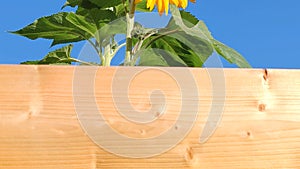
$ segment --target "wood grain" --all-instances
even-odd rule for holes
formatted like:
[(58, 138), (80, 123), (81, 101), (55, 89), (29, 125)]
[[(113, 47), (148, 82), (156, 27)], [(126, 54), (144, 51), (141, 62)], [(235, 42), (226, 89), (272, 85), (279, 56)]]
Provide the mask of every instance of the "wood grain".
[[(214, 168), (222, 169), (243, 168), (300, 168), (300, 70), (225, 69), (217, 71), (223, 72), (225, 80), (223, 85), (221, 80), (219, 86), (225, 86), (226, 92), (223, 115), (218, 127), (211, 137), (204, 143), (199, 143), (199, 138), (207, 121), (212, 106), (223, 106), (211, 104), (213, 99), (223, 100), (212, 95), (214, 88), (211, 81), (211, 75), (207, 69), (163, 68), (165, 69), (126, 68), (130, 72), (137, 72), (128, 87), (128, 97), (132, 107), (136, 110), (145, 113), (155, 105), (161, 112), (150, 112), (157, 116), (157, 120), (146, 124), (133, 123), (124, 118), (116, 108), (113, 98), (125, 93), (112, 88), (123, 84), (124, 77), (115, 75), (119, 67), (104, 68), (91, 68), (96, 70), (94, 78), (94, 99), (107, 124), (117, 132), (132, 138), (145, 139), (155, 137), (176, 124), (176, 119), (179, 115), (182, 105), (182, 92), (189, 92), (188, 103), (196, 99), (199, 103), (198, 114), (195, 124), (189, 134), (171, 150), (153, 157), (137, 159), (122, 157), (109, 153), (94, 143), (83, 130), (77, 117), (76, 110), (77, 103), (73, 96), (74, 92), (74, 85), (78, 85), (83, 90), (88, 87), (83, 84), (74, 84), (74, 78), (77, 69), (90, 69), (86, 67), (49, 66), (27, 66), (1, 65), (0, 70), (0, 169), (79, 169), (124, 168)], [(165, 72), (184, 71), (189, 70), (194, 77), (198, 88), (199, 98), (195, 97), (195, 92), (180, 90), (183, 85), (189, 87), (189, 83), (181, 84), (171, 75)], [(161, 106), (159, 101), (153, 106), (148, 96), (156, 89), (163, 90), (166, 104), (163, 110)], [(125, 149), (134, 153), (139, 152), (139, 148), (120, 144), (118, 148)], [(160, 147), (163, 142), (153, 143), (153, 148)], [(87, 99), (86, 95), (78, 95), (83, 102)], [(89, 111), (89, 106), (81, 106), (83, 110)], [(93, 119), (97, 117), (91, 116), (87, 118)], [(111, 85), (115, 79), (116, 85)], [(111, 145), (116, 144), (111, 139)], [(191, 123), (187, 117), (187, 124)]]

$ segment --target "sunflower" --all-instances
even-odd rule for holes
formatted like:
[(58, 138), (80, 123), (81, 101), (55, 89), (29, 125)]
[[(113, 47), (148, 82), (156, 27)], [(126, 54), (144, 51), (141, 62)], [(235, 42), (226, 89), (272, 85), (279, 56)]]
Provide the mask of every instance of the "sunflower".
[[(188, 0), (152, 0), (147, 0), (147, 8), (150, 8), (151, 12), (154, 8), (155, 4), (156, 4), (158, 11), (160, 14), (161, 15), (165, 10), (166, 15), (168, 14), (169, 8), (169, 4), (173, 4), (180, 8), (186, 8), (188, 4)], [(143, 0), (135, 0), (135, 4), (136, 4), (142, 1)], [(189, 0), (190, 1), (194, 3), (197, 1), (195, 0)]]

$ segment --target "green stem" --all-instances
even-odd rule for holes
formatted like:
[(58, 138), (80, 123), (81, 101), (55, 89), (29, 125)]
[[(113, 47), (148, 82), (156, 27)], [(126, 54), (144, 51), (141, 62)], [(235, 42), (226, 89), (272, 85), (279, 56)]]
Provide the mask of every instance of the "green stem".
[(145, 47), (143, 48), (146, 48), (150, 46), (151, 44), (152, 43), (157, 40), (167, 35), (173, 34), (178, 32), (182, 32), (178, 29), (174, 29), (176, 30), (167, 31), (163, 33), (162, 33), (156, 37), (152, 39), (145, 45), (144, 44)]
[(102, 50), (102, 46), (101, 41), (100, 32), (98, 31), (95, 35), (96, 43), (95, 47), (97, 48), (98, 45), (99, 50), (97, 50), (97, 53), (101, 61), (101, 64), (104, 60), (104, 58)]
[(104, 49), (104, 60), (102, 62), (102, 66), (110, 66), (111, 60), (112, 59), (111, 54), (111, 45), (109, 44), (107, 44)]
[(103, 64), (101, 65), (104, 66), (109, 67), (111, 63), (112, 58), (110, 57), (106, 57), (104, 60)]
[(113, 58), (122, 47), (126, 46), (126, 43), (122, 43), (124, 44), (119, 45), (114, 51), (112, 55), (111, 54), (112, 58)]
[(125, 10), (125, 13), (128, 13), (127, 5), (126, 4), (126, 0), (122, 0), (123, 5)]
[(93, 48), (97, 51), (95, 52), (99, 53), (99, 51), (96, 45), (89, 39), (86, 40), (93, 46)]
[(134, 28), (134, 17), (135, 7), (134, 0), (131, 0), (130, 5), (130, 9), (129, 13), (126, 13), (127, 26), (126, 41), (126, 52), (124, 65), (126, 66), (130, 66), (132, 53), (132, 38), (131, 33)]
[(87, 62), (74, 58), (70, 58), (73, 62), (77, 62), (82, 64), (91, 66), (95, 66), (98, 64), (95, 64)]

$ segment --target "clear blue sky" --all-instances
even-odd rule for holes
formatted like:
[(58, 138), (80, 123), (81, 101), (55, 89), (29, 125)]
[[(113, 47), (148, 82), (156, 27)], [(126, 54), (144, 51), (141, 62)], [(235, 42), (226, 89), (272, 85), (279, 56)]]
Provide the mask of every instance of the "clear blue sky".
[[(236, 49), (248, 60), (253, 67), (258, 68), (300, 68), (300, 41), (300, 0), (253, 0), (249, 1), (239, 0), (197, 0), (196, 4), (190, 4), (187, 10), (194, 14), (200, 19), (204, 19), (215, 38)], [(49, 52), (50, 41), (41, 39), (34, 41), (29, 40), (23, 37), (7, 33), (6, 31), (19, 29), (31, 23), (36, 19), (42, 16), (50, 15), (59, 11), (61, 6), (65, 3), (65, 0), (29, 0), (25, 1), (3, 1), (0, 13), (0, 19), (1, 23), (0, 28), (0, 64), (17, 64), (23, 61), (39, 59)], [(80, 50), (82, 44), (78, 44), (76, 50), (72, 53), (76, 56)], [(231, 67), (232, 65), (224, 63), (226, 67)]]

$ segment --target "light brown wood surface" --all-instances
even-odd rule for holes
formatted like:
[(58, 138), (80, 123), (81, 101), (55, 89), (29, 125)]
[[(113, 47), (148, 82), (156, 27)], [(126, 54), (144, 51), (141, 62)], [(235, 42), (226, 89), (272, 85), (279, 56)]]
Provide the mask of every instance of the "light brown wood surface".
[[(226, 92), (223, 115), (219, 126), (210, 138), (204, 143), (200, 143), (199, 139), (209, 114), (212, 105), (212, 97), (213, 89), (210, 79), (210, 75), (206, 69), (189, 69), (195, 78), (198, 86), (199, 98), (189, 97), (199, 101), (199, 112), (195, 124), (187, 137), (172, 149), (162, 154), (152, 157), (139, 159), (120, 157), (105, 151), (92, 141), (84, 132), (77, 117), (73, 95), (75, 67), (61, 66), (21, 66), (1, 65), (0, 70), (0, 169), (80, 169), (125, 168), (215, 168), (219, 169), (248, 168), (300, 168), (300, 70), (273, 70), (251, 69), (224, 69)], [(99, 68), (95, 77), (95, 100), (107, 122), (115, 131), (129, 137), (144, 139), (157, 136), (176, 123), (176, 119), (182, 106), (180, 86), (170, 75), (154, 69), (150, 69), (135, 76), (128, 88), (131, 105), (138, 111), (147, 111), (151, 106), (149, 99), (149, 92), (154, 89), (160, 89), (164, 91), (166, 102), (164, 113), (157, 121), (142, 125), (129, 122), (120, 116), (115, 108), (112, 97), (112, 81), (117, 68)], [(139, 153), (138, 147), (126, 147), (126, 145), (118, 145), (131, 151)], [(126, 68), (130, 71), (138, 72), (141, 68)], [(166, 68), (167, 71), (180, 70), (184, 68)], [(159, 143), (153, 143), (153, 147), (160, 146)], [(86, 96), (78, 96), (84, 100)]]

